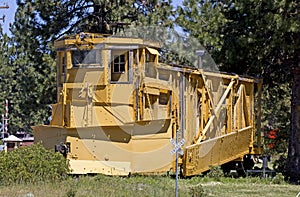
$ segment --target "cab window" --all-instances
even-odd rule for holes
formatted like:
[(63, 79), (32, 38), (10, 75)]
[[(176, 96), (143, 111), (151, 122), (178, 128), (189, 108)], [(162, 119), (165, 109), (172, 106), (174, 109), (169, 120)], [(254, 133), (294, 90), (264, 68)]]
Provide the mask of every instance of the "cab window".
[(126, 63), (125, 58), (125, 54), (120, 54), (122, 55), (116, 55), (114, 56), (113, 65), (113, 73), (124, 73), (125, 71), (125, 67)]
[(71, 52), (72, 62), (72, 64), (74, 67), (82, 65), (91, 65), (100, 64), (100, 54), (99, 50), (75, 50)]

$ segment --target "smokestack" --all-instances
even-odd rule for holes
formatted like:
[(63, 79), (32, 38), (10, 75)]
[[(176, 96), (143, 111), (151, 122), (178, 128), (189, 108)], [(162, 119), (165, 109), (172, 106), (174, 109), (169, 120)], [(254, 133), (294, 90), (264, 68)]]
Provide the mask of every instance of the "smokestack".
[(202, 58), (205, 53), (205, 50), (196, 50), (196, 53), (198, 57), (198, 69), (203, 69), (203, 60), (202, 62), (203, 59)]

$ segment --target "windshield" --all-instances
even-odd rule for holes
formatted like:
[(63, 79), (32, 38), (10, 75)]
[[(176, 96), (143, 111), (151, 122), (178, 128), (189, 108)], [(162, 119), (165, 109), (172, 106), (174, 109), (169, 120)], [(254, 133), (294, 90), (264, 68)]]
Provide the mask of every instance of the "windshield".
[(100, 58), (100, 54), (99, 50), (76, 50), (71, 52), (72, 60), (72, 62), (73, 66), (86, 65), (97, 64), (99, 65), (101, 60)]

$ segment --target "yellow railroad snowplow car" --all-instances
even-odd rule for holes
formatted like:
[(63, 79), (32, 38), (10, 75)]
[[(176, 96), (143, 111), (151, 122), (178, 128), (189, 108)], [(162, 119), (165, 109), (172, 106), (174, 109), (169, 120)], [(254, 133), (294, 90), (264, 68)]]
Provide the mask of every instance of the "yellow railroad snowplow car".
[(260, 108), (261, 80), (258, 79), (223, 73), (205, 72), (200, 68), (194, 68), (175, 65), (170, 65), (159, 62), (159, 44), (138, 38), (126, 38), (87, 33), (82, 33), (77, 35), (67, 36), (54, 42), (57, 53), (57, 103), (52, 105), (52, 119), (50, 125), (33, 126), (35, 142), (40, 142), (47, 148), (54, 148), (66, 156), (73, 174), (101, 173), (108, 175), (125, 175), (139, 173), (162, 173), (174, 170), (175, 162), (175, 156), (170, 153), (174, 147), (169, 139), (185, 140), (181, 150), (185, 153), (179, 159), (179, 165), (183, 176), (191, 176), (209, 170), (210, 166), (227, 164), (234, 161), (243, 161), (247, 156), (261, 153), (260, 143)]

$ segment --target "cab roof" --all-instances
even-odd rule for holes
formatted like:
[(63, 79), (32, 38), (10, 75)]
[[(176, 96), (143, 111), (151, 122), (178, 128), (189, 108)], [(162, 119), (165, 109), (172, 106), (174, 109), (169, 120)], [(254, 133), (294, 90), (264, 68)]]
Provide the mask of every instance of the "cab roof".
[(140, 38), (130, 37), (125, 37), (113, 36), (104, 34), (90, 33), (82, 32), (82, 33), (64, 36), (61, 38), (55, 41), (54, 44), (56, 50), (64, 50), (71, 47), (87, 46), (91, 49), (95, 47), (97, 45), (106, 45), (104, 48), (108, 48), (106, 46), (115, 46), (115, 48), (120, 48), (128, 46), (132, 46), (133, 49), (135, 45), (137, 49), (138, 48), (149, 47), (157, 49), (160, 48), (160, 44), (158, 42), (146, 40)]

